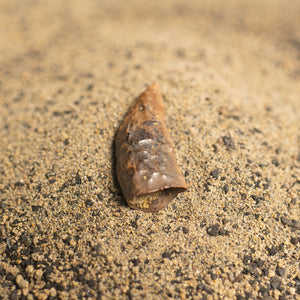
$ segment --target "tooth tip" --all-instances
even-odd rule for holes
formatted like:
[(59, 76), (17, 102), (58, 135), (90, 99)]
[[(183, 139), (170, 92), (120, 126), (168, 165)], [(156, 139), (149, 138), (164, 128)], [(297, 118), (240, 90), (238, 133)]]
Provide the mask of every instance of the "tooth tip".
[(148, 90), (159, 90), (160, 92), (160, 89), (157, 83), (155, 82), (146, 89)]

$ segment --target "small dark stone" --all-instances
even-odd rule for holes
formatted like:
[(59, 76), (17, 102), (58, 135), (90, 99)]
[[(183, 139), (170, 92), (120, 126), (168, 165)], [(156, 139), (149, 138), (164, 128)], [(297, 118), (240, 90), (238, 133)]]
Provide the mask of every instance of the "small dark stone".
[(10, 299), (13, 300), (20, 298), (18, 296), (18, 289), (15, 289), (10, 295)]
[(212, 184), (210, 182), (206, 182), (204, 185), (205, 191), (210, 192), (210, 187), (208, 187)]
[(219, 224), (215, 224), (210, 226), (207, 228), (207, 231), (208, 235), (213, 236), (217, 236), (219, 233)]
[(207, 224), (206, 220), (204, 220), (200, 222), (200, 227), (205, 227)]
[(279, 278), (275, 277), (272, 277), (270, 283), (271, 287), (273, 290), (278, 289), (281, 284), (281, 280)]
[(249, 292), (245, 292), (245, 297), (247, 300), (252, 298), (252, 294)]
[(129, 260), (134, 264), (132, 265), (136, 266), (140, 263), (140, 259), (136, 258)]
[(262, 201), (265, 201), (265, 199), (262, 195), (260, 198), (259, 196), (256, 202), (256, 204), (258, 204)]
[(277, 158), (275, 157), (273, 158), (272, 159), (271, 163), (277, 167), (279, 166), (279, 162)]
[(280, 243), (278, 246), (278, 251), (279, 251), (283, 250), (284, 246), (284, 243)]
[(245, 296), (244, 298), (241, 294), (236, 294), (236, 299), (239, 300), (245, 300)]
[(25, 186), (25, 183), (19, 181), (15, 183), (14, 186), (16, 187), (20, 187)]
[(276, 270), (276, 274), (281, 277), (285, 275), (286, 269), (281, 267), (278, 267), (277, 265)]
[(259, 197), (256, 195), (251, 195), (251, 198), (257, 203), (259, 203)]
[(222, 224), (225, 225), (231, 221), (225, 218), (222, 219)]
[(92, 207), (94, 203), (93, 202), (93, 201), (89, 199), (88, 198), (85, 202), (86, 207)]
[(135, 221), (131, 221), (130, 224), (133, 228), (137, 229), (138, 227), (137, 220), (133, 220)]
[(254, 188), (260, 188), (260, 185), (261, 181), (259, 180), (254, 182), (255, 184)]
[(88, 91), (89, 91), (93, 90), (94, 86), (94, 84), (89, 84), (86, 89)]
[(31, 207), (33, 212), (35, 212), (42, 209), (42, 206), (38, 205), (32, 205)]
[(246, 200), (247, 196), (247, 194), (245, 193), (240, 193), (241, 197), (242, 200)]
[(268, 268), (264, 268), (262, 269), (262, 273), (264, 276), (268, 276), (269, 272), (269, 269)]
[(223, 190), (226, 195), (229, 191), (229, 185), (227, 184), (225, 184), (222, 189), (223, 189)]
[(129, 300), (132, 300), (133, 298), (132, 290), (130, 289), (129, 288), (126, 292), (126, 295)]
[(189, 233), (189, 229), (185, 227), (182, 227), (182, 232), (185, 234)]
[(254, 134), (255, 133), (261, 133), (263, 132), (259, 129), (254, 127), (254, 128), (249, 131)]
[(225, 136), (222, 138), (224, 143), (227, 148), (227, 149), (234, 150), (236, 149), (233, 139), (232, 140), (231, 136)]
[(247, 265), (251, 263), (253, 259), (252, 260), (252, 255), (250, 254), (246, 254), (245, 256), (244, 254), (243, 260), (243, 264)]
[(67, 137), (63, 142), (64, 145), (69, 145), (70, 143), (69, 139)]
[(183, 273), (181, 268), (178, 268), (175, 272), (176, 277), (181, 277), (185, 274)]
[(278, 253), (279, 249), (275, 246), (273, 245), (270, 249), (269, 247), (265, 248), (267, 249), (269, 255), (272, 256), (276, 255)]
[(175, 254), (178, 252), (170, 250), (166, 250), (162, 255), (163, 258), (173, 259), (174, 258), (173, 254)]
[(72, 240), (72, 237), (70, 236), (66, 237), (68, 238), (63, 239), (63, 242), (68, 245), (69, 245), (71, 240)]
[(214, 272), (210, 272), (210, 275), (212, 280), (216, 280), (218, 277)]
[(295, 245), (300, 242), (300, 237), (291, 237), (291, 242), (294, 246)]
[[(168, 224), (165, 228), (163, 228), (165, 232), (169, 233), (171, 228), (172, 227)], [(175, 231), (176, 232), (178, 232), (181, 228), (182, 227), (178, 227)]]
[(215, 170), (211, 171), (211, 175), (214, 179), (218, 179), (219, 175), (219, 171), (221, 171), (217, 168), (218, 169), (213, 169)]
[(209, 294), (213, 294), (214, 292), (214, 290), (210, 287), (208, 285), (204, 285), (204, 291), (208, 293)]
[(176, 285), (176, 284), (180, 284), (183, 282), (180, 280), (171, 280), (171, 284)]
[(176, 52), (177, 56), (181, 58), (185, 57), (186, 55), (185, 50), (183, 49), (178, 49)]
[(297, 229), (300, 229), (300, 223), (295, 220), (292, 220), (292, 226)]
[(293, 222), (285, 217), (281, 217), (281, 222), (283, 225), (292, 226), (293, 226)]
[(259, 290), (259, 293), (264, 297), (269, 296), (269, 289), (268, 291), (267, 287), (263, 287), (265, 286), (261, 287)]
[(256, 263), (259, 268), (263, 267), (263, 266), (265, 262), (265, 261), (260, 258), (259, 257), (256, 261)]
[(76, 184), (81, 184), (82, 182), (82, 180), (80, 175), (77, 171), (76, 177), (75, 175), (75, 180)]
[(280, 213), (279, 212), (275, 212), (275, 216), (276, 214), (275, 219), (275, 220), (279, 221), (280, 219)]

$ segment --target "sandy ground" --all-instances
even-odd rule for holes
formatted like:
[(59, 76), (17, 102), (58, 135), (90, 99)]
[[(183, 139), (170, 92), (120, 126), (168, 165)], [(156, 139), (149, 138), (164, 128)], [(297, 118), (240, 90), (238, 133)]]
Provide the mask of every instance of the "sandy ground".
[[(247, 299), (300, 299), (300, 197), (299, 193), (300, 173), (300, 34), (299, 1), (270, 0), (264, 1), (143, 1), (117, 1), (1, 0), (0, 5), (0, 282), (0, 299)], [(133, 100), (153, 81), (158, 82), (163, 94), (167, 121), (174, 144), (179, 165), (191, 187), (179, 196), (164, 210), (151, 214), (131, 210), (125, 203), (115, 175), (114, 136), (123, 117)]]

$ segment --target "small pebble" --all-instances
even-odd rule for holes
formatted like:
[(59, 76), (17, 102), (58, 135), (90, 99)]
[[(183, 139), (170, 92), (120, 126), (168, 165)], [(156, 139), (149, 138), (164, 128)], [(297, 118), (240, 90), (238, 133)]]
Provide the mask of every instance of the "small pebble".
[(209, 226), (207, 229), (207, 231), (208, 235), (213, 236), (217, 236), (219, 233), (219, 225), (217, 224), (216, 224)]
[(25, 289), (28, 288), (29, 284), (29, 282), (25, 280), (24, 279), (22, 276), (23, 275), (17, 275), (16, 280), (16, 282), (21, 289)]
[(279, 267), (277, 266), (276, 270), (276, 274), (281, 277), (285, 275), (286, 271), (286, 269), (281, 267)]

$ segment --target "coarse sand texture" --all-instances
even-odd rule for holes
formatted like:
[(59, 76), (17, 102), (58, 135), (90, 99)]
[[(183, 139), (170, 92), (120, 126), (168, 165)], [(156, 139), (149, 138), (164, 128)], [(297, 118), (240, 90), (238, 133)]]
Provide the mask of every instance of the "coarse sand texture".
[[(1, 0), (0, 5), (0, 299), (219, 299), (300, 300), (300, 33), (300, 1), (264, 0), (195, 1), (95, 0)], [(127, 112), (136, 98), (154, 82), (159, 86), (164, 106), (165, 131), (172, 142), (172, 160), (178, 164), (181, 183), (189, 187), (158, 212), (146, 212), (129, 207), (117, 178), (116, 136)], [(135, 208), (145, 208), (151, 201), (165, 195), (161, 187), (150, 195), (133, 196)]]

